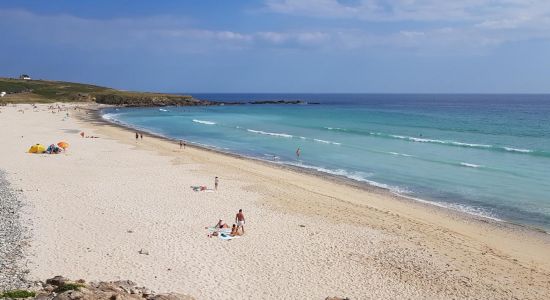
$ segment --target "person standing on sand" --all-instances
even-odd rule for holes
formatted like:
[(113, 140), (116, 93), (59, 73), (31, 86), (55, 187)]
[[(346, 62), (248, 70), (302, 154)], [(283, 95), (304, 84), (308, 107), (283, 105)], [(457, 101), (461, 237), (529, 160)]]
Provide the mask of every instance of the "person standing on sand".
[(136, 141), (138, 141), (139, 137), (138, 132), (136, 132), (135, 135)]
[(179, 143), (180, 148), (181, 150), (183, 146), (183, 142), (181, 139)]
[(219, 179), (216, 175), (215, 180), (215, 190), (217, 190), (218, 189)]
[(143, 140), (143, 134), (142, 133), (140, 134), (141, 140)]
[(241, 228), (242, 230), (242, 234), (246, 233), (245, 232), (244, 230), (245, 218), (243, 213), (241, 208), (240, 210), (239, 208), (239, 212), (236, 214), (235, 221), (237, 225), (237, 229), (236, 230), (238, 233), (238, 229)]

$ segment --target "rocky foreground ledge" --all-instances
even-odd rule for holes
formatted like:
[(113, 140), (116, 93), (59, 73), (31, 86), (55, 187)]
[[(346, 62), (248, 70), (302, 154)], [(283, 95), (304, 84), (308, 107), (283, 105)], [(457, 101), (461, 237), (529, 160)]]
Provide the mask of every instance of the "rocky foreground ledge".
[[(31, 290), (16, 290), (0, 292), (0, 299), (27, 299), (50, 300), (129, 300), (133, 299), (150, 300), (196, 300), (192, 296), (176, 293), (157, 293), (145, 287), (139, 286), (135, 283), (129, 280), (114, 281), (106, 282), (92, 282), (88, 283), (82, 279), (76, 281), (72, 281), (62, 276), (56, 276), (45, 281), (47, 282), (35, 282), (35, 288)], [(324, 300), (351, 300), (348, 298), (332, 297), (328, 297)]]
[(105, 282), (92, 282), (88, 283), (84, 280), (72, 281), (62, 276), (56, 276), (53, 278), (47, 279), (46, 282), (36, 282), (36, 288), (29, 290), (16, 290), (0, 292), (0, 299), (20, 299), (59, 300), (128, 300), (132, 299), (151, 300), (195, 300), (192, 296), (175, 293), (157, 293), (145, 287), (141, 287), (130, 280)]

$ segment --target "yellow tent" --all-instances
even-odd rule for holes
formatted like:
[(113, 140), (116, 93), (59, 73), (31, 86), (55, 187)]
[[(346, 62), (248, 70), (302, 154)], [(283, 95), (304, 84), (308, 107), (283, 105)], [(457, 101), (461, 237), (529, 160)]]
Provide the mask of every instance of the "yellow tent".
[(30, 153), (44, 153), (46, 149), (43, 145), (39, 144), (38, 144), (31, 146), (28, 151)]

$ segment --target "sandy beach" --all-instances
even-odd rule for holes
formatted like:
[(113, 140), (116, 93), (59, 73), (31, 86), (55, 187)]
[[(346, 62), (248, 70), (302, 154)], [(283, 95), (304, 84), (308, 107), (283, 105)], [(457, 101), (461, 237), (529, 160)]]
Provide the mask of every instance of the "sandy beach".
[[(69, 117), (63, 112), (52, 113), (45, 105), (23, 105), (0, 107), (0, 167), (13, 188), (23, 191), (21, 195), (27, 215), (22, 218), (32, 230), (32, 241), (27, 251), (30, 280), (44, 279), (57, 275), (94, 280), (129, 279), (159, 291), (174, 291), (192, 295), (198, 299), (323, 299), (328, 296), (349, 297), (353, 299), (550, 299), (550, 235), (542, 231), (475, 217), (400, 198), (384, 190), (354, 185), (343, 181), (189, 146), (182, 150), (177, 143), (145, 134), (143, 140), (136, 140), (132, 131), (96, 119), (97, 105), (81, 104), (79, 112), (67, 105)], [(242, 209), (246, 217), (245, 235), (229, 241), (207, 237), (206, 226), (213, 226), (220, 218), (232, 225), (238, 209)], [(64, 153), (54, 155), (25, 153), (30, 146), (37, 143), (47, 145), (65, 140), (71, 147)], [(219, 190), (195, 192), (191, 187), (203, 185), (213, 189), (215, 175), (220, 178)], [(81, 138), (81, 131), (100, 138)]]

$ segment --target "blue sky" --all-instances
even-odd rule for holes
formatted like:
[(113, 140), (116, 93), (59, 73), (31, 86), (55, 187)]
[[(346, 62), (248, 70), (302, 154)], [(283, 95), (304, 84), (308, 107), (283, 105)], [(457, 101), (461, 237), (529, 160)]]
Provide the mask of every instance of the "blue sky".
[(85, 82), (131, 90), (179, 92), (272, 92), (469, 93), (550, 93), (550, 0), (285, 0), (117, 1), (59, 1), (0, 1), (0, 76), (17, 76), (24, 72), (38, 78)]

